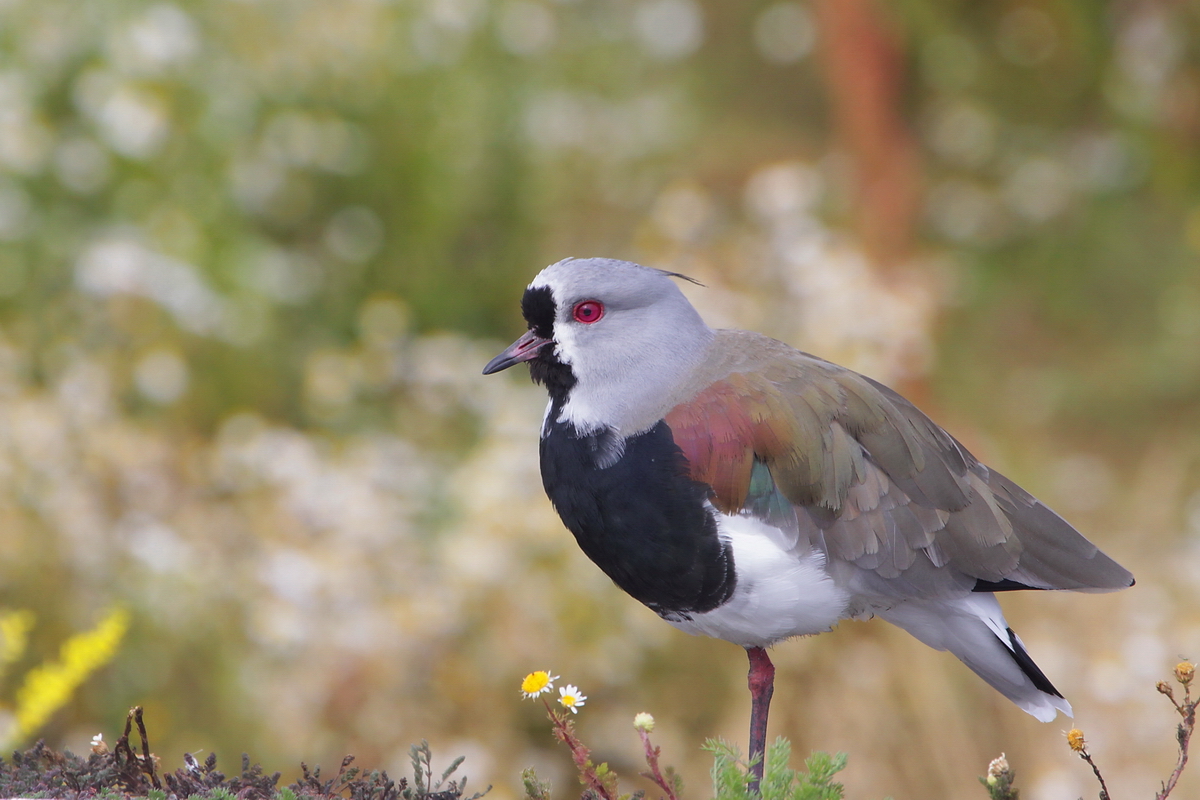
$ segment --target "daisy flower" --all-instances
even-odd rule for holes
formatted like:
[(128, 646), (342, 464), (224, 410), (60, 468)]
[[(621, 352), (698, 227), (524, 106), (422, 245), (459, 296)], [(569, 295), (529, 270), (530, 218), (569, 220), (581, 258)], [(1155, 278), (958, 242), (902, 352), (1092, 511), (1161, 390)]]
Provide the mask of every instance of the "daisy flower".
[(578, 708), (584, 705), (587, 698), (576, 686), (569, 684), (559, 689), (560, 694), (559, 703), (574, 714), (578, 712)]
[(540, 695), (553, 689), (553, 682), (559, 679), (559, 676), (554, 676), (547, 670), (539, 670), (526, 675), (521, 684), (521, 692), (525, 698), (535, 698)]

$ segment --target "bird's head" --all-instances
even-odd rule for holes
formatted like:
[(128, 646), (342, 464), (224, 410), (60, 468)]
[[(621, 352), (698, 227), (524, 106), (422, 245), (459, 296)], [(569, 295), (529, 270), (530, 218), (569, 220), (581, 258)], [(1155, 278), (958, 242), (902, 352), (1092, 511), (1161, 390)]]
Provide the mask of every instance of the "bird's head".
[(563, 420), (571, 422), (579, 429), (610, 427), (630, 435), (653, 425), (666, 410), (669, 397), (704, 358), (714, 335), (671, 278), (686, 277), (617, 259), (565, 259), (542, 270), (526, 289), (521, 306), (529, 331), (485, 366), (484, 374), (492, 374), (521, 362), (528, 362), (532, 378), (546, 387)]

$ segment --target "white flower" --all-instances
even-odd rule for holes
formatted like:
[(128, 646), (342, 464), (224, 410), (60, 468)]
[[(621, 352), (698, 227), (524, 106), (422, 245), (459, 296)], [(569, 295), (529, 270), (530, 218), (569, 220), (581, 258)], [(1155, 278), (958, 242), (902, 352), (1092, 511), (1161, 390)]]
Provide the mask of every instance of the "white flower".
[(559, 689), (560, 694), (559, 703), (573, 713), (577, 713), (579, 707), (584, 706), (587, 697), (581, 693), (577, 686), (569, 684)]

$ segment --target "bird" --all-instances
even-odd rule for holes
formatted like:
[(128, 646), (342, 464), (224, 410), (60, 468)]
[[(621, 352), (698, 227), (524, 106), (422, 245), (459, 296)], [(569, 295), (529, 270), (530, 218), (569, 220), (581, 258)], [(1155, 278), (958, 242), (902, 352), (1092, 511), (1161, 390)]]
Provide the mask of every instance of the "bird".
[(677, 285), (684, 275), (608, 258), (565, 259), (542, 269), (524, 291), (520, 309), (529, 330), (484, 367), (485, 376), (522, 363), (550, 395), (540, 433), (540, 469), (545, 493), (581, 549), (616, 585), (678, 629), (744, 646), (749, 658), (751, 787), (760, 781), (775, 669), (765, 648), (787, 639), (830, 631), (840, 620), (879, 617), (938, 650), (948, 651), (1017, 706), (1044, 723), (1073, 709), (1033, 660), (1003, 615), (996, 594), (1016, 590), (1112, 591), (1134, 585), (1132, 575), (1031, 494), (983, 463), (908, 400), (877, 381), (758, 333), (709, 327)]

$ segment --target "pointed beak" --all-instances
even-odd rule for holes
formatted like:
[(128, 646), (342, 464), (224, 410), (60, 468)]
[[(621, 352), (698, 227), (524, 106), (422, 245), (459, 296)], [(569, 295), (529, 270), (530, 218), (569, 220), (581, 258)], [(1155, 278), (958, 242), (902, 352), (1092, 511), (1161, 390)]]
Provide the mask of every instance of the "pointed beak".
[(521, 362), (529, 361), (536, 357), (542, 348), (551, 344), (553, 340), (540, 337), (531, 330), (523, 335), (505, 350), (490, 361), (483, 370), (483, 375), (489, 375), (501, 371)]

